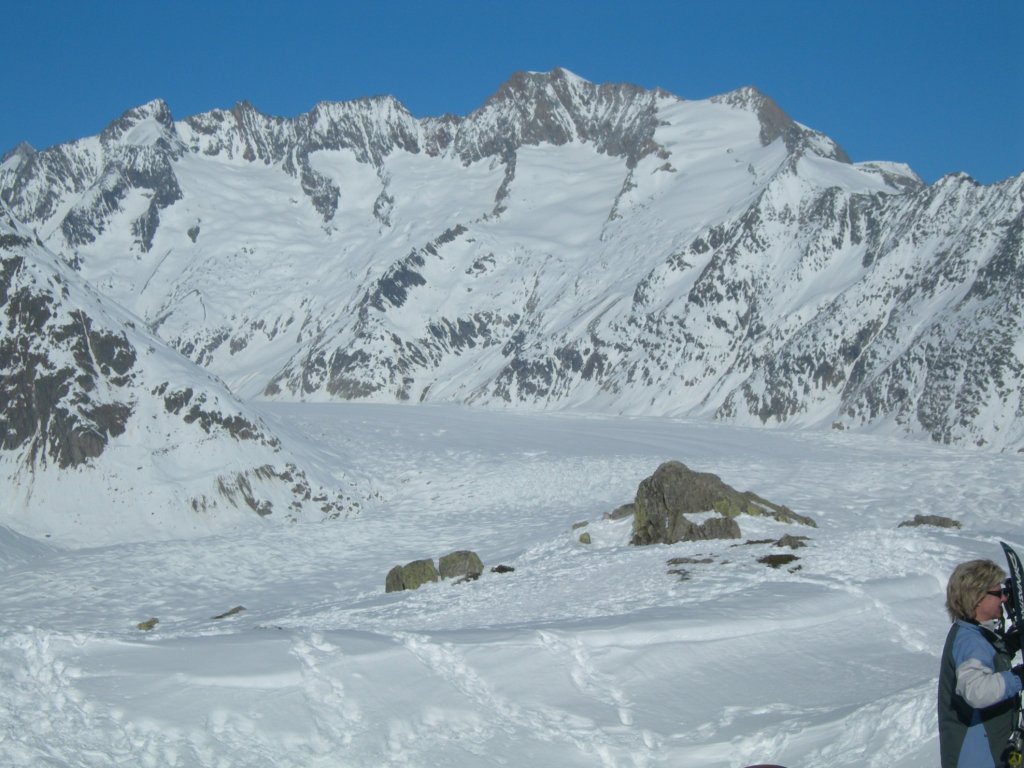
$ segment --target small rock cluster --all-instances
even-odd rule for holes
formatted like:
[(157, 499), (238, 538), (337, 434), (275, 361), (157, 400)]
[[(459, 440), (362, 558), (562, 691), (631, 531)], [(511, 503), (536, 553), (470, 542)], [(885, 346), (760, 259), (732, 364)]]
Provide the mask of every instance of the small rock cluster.
[[(478, 579), (485, 568), (480, 558), (475, 552), (468, 550), (458, 550), (445, 555), (439, 559), (437, 567), (431, 558), (415, 560), (403, 565), (396, 565), (388, 573), (385, 580), (385, 591), (389, 593), (398, 591), (418, 589), (422, 585), (440, 580), (455, 579), (455, 584)], [(495, 573), (505, 573), (515, 570), (509, 566), (499, 565), (490, 570)]]
[[(160, 622), (159, 618), (152, 617), (137, 624), (136, 627), (139, 631), (149, 632), (155, 629)], [(210, 617), (213, 620), (220, 620), (237, 615), (246, 610), (244, 606), (238, 605), (220, 614)]]
[[(678, 566), (706, 565), (716, 563), (715, 558), (711, 556), (700, 555), (675, 557), (667, 560), (667, 565), (671, 566), (666, 573), (678, 576), (680, 580), (685, 581), (691, 577), (691, 572), (689, 568), (682, 568)], [(763, 545), (770, 545), (775, 548), (781, 548), (798, 549), (807, 546), (808, 537), (786, 534), (777, 540), (768, 539), (754, 540), (748, 540), (740, 544), (732, 544), (731, 547)], [(786, 553), (771, 553), (757, 558), (757, 563), (776, 569), (796, 563), (800, 558), (794, 554)], [(793, 565), (788, 572), (794, 572), (801, 569), (802, 565)], [(729, 560), (720, 560), (719, 564), (726, 564)]]

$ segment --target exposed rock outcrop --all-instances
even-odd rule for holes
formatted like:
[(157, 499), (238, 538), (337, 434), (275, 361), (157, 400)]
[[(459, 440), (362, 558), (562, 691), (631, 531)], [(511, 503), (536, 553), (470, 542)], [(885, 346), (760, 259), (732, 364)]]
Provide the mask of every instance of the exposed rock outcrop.
[[(16, 513), (15, 504), (31, 505), (32, 526), (45, 517), (74, 518), (78, 543), (148, 535), (155, 529), (193, 530), (231, 524), (237, 510), (252, 510), (260, 517), (295, 520), (340, 517), (356, 507), (341, 491), (320, 485), (291, 459), (292, 454), (257, 412), (233, 396), (223, 383), (173, 351), (120, 306), (98, 295), (79, 273), (46, 248), (0, 202), (0, 485), (33, 488), (3, 513)], [(91, 484), (108, 488), (103, 505), (83, 504), (70, 489)], [(156, 488), (151, 476), (187, 478)], [(123, 515), (117, 525), (91, 523), (108, 515)], [(35, 484), (45, 473), (49, 481)]]
[[(741, 515), (768, 516), (780, 522), (816, 526), (813, 520), (795, 513), (787, 507), (769, 501), (749, 491), (740, 492), (725, 484), (717, 475), (693, 471), (680, 461), (670, 461), (659, 466), (653, 475), (640, 483), (634, 504), (633, 533), (631, 543), (637, 545), (711, 539), (734, 539), (740, 537), (740, 529), (736, 518)], [(717, 512), (717, 517), (711, 517), (699, 522), (688, 516)]]

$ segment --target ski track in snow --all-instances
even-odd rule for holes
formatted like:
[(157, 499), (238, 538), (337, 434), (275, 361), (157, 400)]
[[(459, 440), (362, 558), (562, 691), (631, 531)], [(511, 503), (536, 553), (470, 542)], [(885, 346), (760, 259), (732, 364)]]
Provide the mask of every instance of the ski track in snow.
[[(201, 539), (128, 543), (78, 550), (59, 549), (0, 532), (0, 765), (21, 766), (525, 766), (738, 766), (767, 761), (788, 765), (908, 768), (936, 762), (933, 691), (946, 624), (942, 604), (945, 581), (956, 562), (975, 557), (1001, 558), (997, 541), (1024, 542), (1016, 501), (1024, 491), (1020, 458), (863, 436), (748, 430), (690, 421), (490, 412), (439, 407), (265, 405), (266, 416), (303, 439), (314, 460), (368, 478), (373, 489), (360, 516), (325, 523), (259, 524)], [(811, 537), (795, 568), (770, 569), (756, 563), (772, 546), (718, 541), (638, 548), (628, 546), (629, 521), (603, 520), (601, 515), (630, 500), (640, 480), (673, 458), (815, 518), (818, 529), (741, 519), (745, 540), (775, 539), (787, 532)], [(384, 594), (384, 576), (392, 565), (459, 549), (479, 551), (487, 569), (502, 562), (516, 571), (460, 585), (441, 582), (413, 592)], [(943, 514), (963, 521), (962, 530), (897, 527), (918, 513)], [(683, 565), (685, 574), (668, 573), (672, 556), (712, 561)], [(593, 543), (582, 545), (573, 524), (585, 521)], [(135, 627), (148, 617), (160, 620), (149, 633)], [(236, 605), (245, 610), (215, 620)]]

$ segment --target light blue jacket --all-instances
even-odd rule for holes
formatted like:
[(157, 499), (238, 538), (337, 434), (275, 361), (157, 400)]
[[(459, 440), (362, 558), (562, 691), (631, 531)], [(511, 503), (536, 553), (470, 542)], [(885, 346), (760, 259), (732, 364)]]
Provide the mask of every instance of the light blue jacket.
[(1022, 687), (1020, 679), (1010, 671), (1011, 659), (1000, 635), (990, 629), (959, 619), (951, 628), (946, 640), (940, 670), (938, 708), (939, 731), (942, 768), (995, 768), (1016, 722), (1018, 699)]

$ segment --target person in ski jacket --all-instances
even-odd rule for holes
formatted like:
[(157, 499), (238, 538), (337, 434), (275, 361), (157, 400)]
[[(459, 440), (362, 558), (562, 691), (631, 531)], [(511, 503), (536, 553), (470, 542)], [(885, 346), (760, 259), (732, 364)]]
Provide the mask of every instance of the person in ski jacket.
[(1003, 634), (1002, 609), (1008, 593), (1002, 584), (1007, 575), (997, 564), (988, 560), (974, 560), (957, 565), (947, 584), (946, 608), (952, 622), (942, 653), (938, 691), (938, 724), (942, 768), (993, 768), (1000, 764), (1000, 756), (1016, 723), (1020, 693), (1024, 684), (1024, 664), (1011, 668), (1013, 656), (1020, 647), (1018, 632)]

